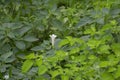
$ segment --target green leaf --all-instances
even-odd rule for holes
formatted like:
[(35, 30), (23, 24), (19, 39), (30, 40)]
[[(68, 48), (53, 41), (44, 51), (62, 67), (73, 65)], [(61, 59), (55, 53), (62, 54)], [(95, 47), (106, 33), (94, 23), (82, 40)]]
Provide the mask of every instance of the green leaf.
[(108, 72), (113, 72), (117, 69), (114, 67), (110, 67), (108, 70)]
[(30, 49), (33, 51), (40, 51), (45, 49), (41, 46), (36, 46)]
[(1, 60), (4, 61), (11, 56), (12, 56), (13, 52), (9, 52), (7, 53), (3, 53), (5, 54), (1, 55)]
[(63, 23), (60, 21), (56, 19), (55, 19), (51, 21), (51, 23), (54, 29), (55, 28), (59, 30), (60, 31), (66, 30), (64, 28), (66, 27), (63, 27)]
[(43, 62), (42, 59), (37, 59), (36, 62), (37, 65), (40, 66), (41, 66)]
[(31, 68), (34, 62), (33, 60), (27, 60), (23, 63), (22, 68), (22, 72), (25, 73)]
[(35, 79), (36, 80), (45, 80), (47, 79), (43, 76), (40, 76)]
[(100, 66), (101, 67), (107, 67), (109, 65), (109, 61), (101, 61)]
[(76, 47), (77, 48), (74, 48), (70, 50), (70, 54), (74, 54), (80, 51), (80, 48)]
[(22, 41), (16, 41), (15, 43), (16, 47), (22, 50), (24, 50), (26, 46), (24, 42)]
[(60, 74), (61, 73), (57, 70), (53, 71), (50, 71), (50, 73), (52, 76), (52, 78), (54, 78)]
[(30, 53), (30, 54), (26, 56), (26, 59), (32, 59), (36, 58), (34, 53)]
[(38, 67), (38, 74), (41, 75), (45, 73), (48, 69), (45, 65), (42, 65)]
[(5, 62), (6, 63), (11, 63), (17, 59), (14, 57), (9, 57), (11, 58), (7, 58)]
[(114, 76), (116, 77), (114, 78), (119, 78), (120, 76), (120, 65), (119, 65), (116, 71)]
[(25, 36), (23, 40), (29, 42), (33, 42), (39, 40), (39, 39), (34, 36)]
[(56, 57), (60, 60), (64, 59), (68, 54), (67, 52), (60, 50), (58, 51), (56, 51)]
[(26, 33), (32, 28), (30, 27), (22, 27), (22, 28), (17, 30), (17, 34), (20, 34), (18, 35), (22, 36)]
[(69, 80), (69, 77), (65, 75), (62, 75), (61, 78), (63, 80)]
[(102, 80), (114, 80), (114, 79), (111, 73), (105, 72), (103, 74), (102, 72), (101, 79)]
[(60, 41), (59, 46), (60, 47), (61, 47), (69, 43), (70, 42), (66, 39), (64, 39)]
[(120, 43), (114, 43), (111, 45), (112, 49), (117, 56), (120, 56)]
[(108, 53), (106, 54), (110, 53), (109, 50), (110, 50), (110, 46), (108, 45), (101, 45), (99, 48), (100, 53)]
[(94, 25), (91, 25), (90, 29), (86, 29), (84, 32), (84, 34), (89, 34), (94, 35), (96, 33), (96, 29)]
[(101, 41), (93, 39), (90, 39), (87, 43), (87, 44), (91, 49), (96, 48), (101, 44)]
[(101, 30), (102, 31), (110, 30), (112, 27), (110, 24), (107, 24), (103, 26)]
[(94, 22), (92, 18), (89, 17), (85, 17), (81, 19), (80, 20), (76, 26), (78, 28), (79, 28), (86, 25), (91, 23)]
[(95, 55), (91, 55), (87, 58), (91, 60), (97, 59), (96, 58), (96, 56)]
[(15, 34), (12, 32), (8, 33), (7, 36), (11, 38), (15, 38)]

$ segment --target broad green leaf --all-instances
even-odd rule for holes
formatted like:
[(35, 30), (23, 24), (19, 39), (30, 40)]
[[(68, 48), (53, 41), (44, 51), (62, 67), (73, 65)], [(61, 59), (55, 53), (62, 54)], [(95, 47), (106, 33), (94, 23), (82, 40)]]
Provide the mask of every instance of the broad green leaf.
[(5, 62), (6, 63), (11, 63), (17, 59), (14, 57), (9, 57), (11, 58), (7, 58)]
[(36, 58), (34, 53), (30, 53), (30, 54), (26, 56), (26, 59), (32, 59)]
[(76, 41), (73, 37), (69, 36), (65, 37), (67, 38), (71, 46), (73, 46)]
[(23, 40), (29, 42), (33, 42), (39, 40), (39, 39), (34, 36), (25, 36)]
[(61, 78), (63, 80), (69, 80), (69, 77), (65, 75), (62, 75)]
[(77, 24), (76, 27), (79, 28), (86, 25), (94, 22), (95, 21), (91, 18), (89, 17), (85, 17), (81, 19), (80, 20)]
[(22, 50), (24, 50), (26, 46), (24, 42), (22, 41), (16, 41), (15, 43), (16, 47)]
[(40, 51), (45, 49), (41, 46), (36, 46), (30, 49), (33, 51)]
[(102, 80), (114, 80), (114, 78), (111, 73), (105, 72), (103, 74), (102, 72), (101, 79)]
[(105, 53), (109, 54), (110, 52), (109, 53), (110, 47), (109, 45), (101, 45), (99, 48), (100, 53)]
[(116, 71), (114, 76), (116, 77), (114, 78), (119, 78), (120, 76), (120, 65), (119, 65)]
[(64, 39), (60, 41), (59, 46), (60, 47), (61, 47), (69, 43), (70, 42), (66, 39)]
[(9, 57), (13, 55), (13, 52), (9, 52), (7, 53), (3, 53), (5, 54), (1, 55), (1, 60), (4, 61)]
[(96, 21), (98, 24), (104, 24), (105, 22), (104, 18), (97, 18)]
[(86, 55), (81, 55), (75, 58), (75, 59), (80, 62), (82, 63), (83, 62), (86, 60)]
[(45, 73), (48, 69), (45, 65), (42, 65), (38, 67), (38, 74), (41, 75)]
[(108, 67), (109, 65), (109, 61), (101, 61), (100, 66), (101, 67)]
[(114, 67), (110, 67), (108, 70), (108, 72), (113, 72), (117, 69)]
[(88, 34), (95, 35), (96, 31), (96, 30), (95, 26), (91, 26), (90, 29), (86, 29), (84, 32), (84, 34)]
[(20, 29), (18, 29), (16, 33), (17, 33), (21, 36), (22, 36), (26, 33), (32, 28), (30, 27), (23, 27)]
[(109, 24), (107, 24), (103, 26), (101, 30), (101, 31), (105, 31), (111, 29), (113, 27)]
[(74, 54), (80, 51), (80, 48), (76, 47), (77, 48), (74, 48), (70, 50), (70, 54)]
[(52, 76), (52, 78), (54, 78), (60, 74), (61, 73), (57, 70), (53, 71), (50, 71), (50, 73)]
[(90, 55), (88, 58), (88, 59), (93, 60), (97, 58), (95, 55)]
[(42, 59), (37, 59), (36, 62), (37, 66), (41, 66), (43, 62)]
[(25, 73), (31, 68), (34, 62), (33, 60), (27, 60), (23, 63), (22, 68), (22, 72)]
[(42, 76), (40, 76), (35, 79), (36, 80), (45, 80), (47, 79)]
[(7, 36), (11, 38), (15, 38), (15, 34), (12, 32), (8, 33)]
[(68, 53), (64, 51), (60, 50), (58, 51), (56, 51), (56, 57), (60, 60), (64, 59), (67, 55), (68, 57)]
[(87, 43), (87, 44), (91, 49), (96, 48), (101, 44), (101, 41), (93, 39), (90, 39)]
[(27, 56), (23, 53), (19, 53), (15, 56), (17, 57), (24, 60), (25, 59), (27, 59), (25, 57)]
[(52, 28), (55, 28), (61, 31), (64, 31), (65, 30), (63, 26), (63, 23), (60, 21), (56, 19), (55, 19), (51, 21), (52, 26), (55, 26)]
[(43, 31), (45, 30), (45, 26), (41, 24), (39, 24), (41, 25), (37, 27), (38, 30)]
[(120, 56), (120, 43), (114, 43), (111, 45), (112, 49), (116, 55), (116, 56)]

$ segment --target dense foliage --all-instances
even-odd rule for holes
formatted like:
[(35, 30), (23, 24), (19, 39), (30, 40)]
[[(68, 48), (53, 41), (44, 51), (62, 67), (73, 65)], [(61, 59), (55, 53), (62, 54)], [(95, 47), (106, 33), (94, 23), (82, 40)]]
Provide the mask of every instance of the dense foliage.
[[(0, 80), (57, 80), (120, 80), (120, 0), (0, 0)], [(50, 37), (51, 33), (57, 35), (54, 46), (51, 45)]]

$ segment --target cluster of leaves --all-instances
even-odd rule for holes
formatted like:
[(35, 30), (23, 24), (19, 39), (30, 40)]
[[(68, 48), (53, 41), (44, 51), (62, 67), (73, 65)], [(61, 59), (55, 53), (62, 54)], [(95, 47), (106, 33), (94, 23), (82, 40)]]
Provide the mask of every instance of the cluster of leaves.
[[(0, 80), (3, 80), (5, 75), (9, 75), (9, 80), (67, 80), (119, 80), (120, 78), (120, 20), (120, 0), (107, 0), (103, 1), (101, 0), (97, 1), (91, 0), (82, 0), (84, 1), (76, 0), (19, 0), (1, 0), (0, 3), (0, 43), (1, 41), (0, 48)], [(55, 41), (54, 49), (50, 44), (49, 35), (53, 33), (56, 34), (57, 38)]]

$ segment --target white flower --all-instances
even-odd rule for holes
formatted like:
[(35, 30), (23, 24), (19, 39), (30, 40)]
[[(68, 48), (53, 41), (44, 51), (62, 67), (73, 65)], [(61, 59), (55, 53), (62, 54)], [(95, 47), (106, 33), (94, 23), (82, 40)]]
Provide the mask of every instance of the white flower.
[(54, 34), (50, 35), (52, 46), (54, 46), (55, 40), (56, 37), (58, 37)]
[(9, 75), (5, 75), (4, 77), (6, 80), (9, 79)]

